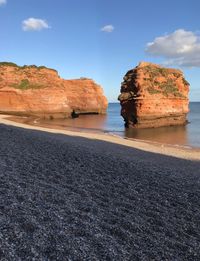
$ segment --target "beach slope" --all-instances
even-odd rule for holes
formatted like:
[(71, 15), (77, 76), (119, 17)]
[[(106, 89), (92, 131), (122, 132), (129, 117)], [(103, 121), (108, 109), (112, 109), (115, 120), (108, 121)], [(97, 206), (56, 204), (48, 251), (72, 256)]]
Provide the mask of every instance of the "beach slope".
[(0, 124), (0, 229), (0, 260), (7, 260), (200, 260), (200, 228), (199, 224), (200, 206), (200, 162), (153, 153), (122, 145), (97, 139), (91, 139), (20, 128)]

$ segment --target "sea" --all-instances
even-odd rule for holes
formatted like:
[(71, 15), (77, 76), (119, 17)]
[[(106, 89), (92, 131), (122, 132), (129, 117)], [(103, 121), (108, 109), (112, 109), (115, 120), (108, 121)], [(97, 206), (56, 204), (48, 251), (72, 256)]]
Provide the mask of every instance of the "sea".
[(124, 123), (123, 119), (120, 115), (121, 108), (119, 103), (109, 103), (106, 115), (80, 115), (79, 118), (62, 120), (45, 120), (40, 123), (54, 127), (58, 127), (80, 131), (98, 132), (102, 132), (107, 133), (125, 138), (142, 140), (143, 141), (147, 141), (160, 143), (183, 147), (200, 148), (200, 102), (190, 102), (190, 111), (188, 115), (188, 124), (184, 126), (174, 126), (154, 128), (142, 129), (127, 129), (124, 127)]

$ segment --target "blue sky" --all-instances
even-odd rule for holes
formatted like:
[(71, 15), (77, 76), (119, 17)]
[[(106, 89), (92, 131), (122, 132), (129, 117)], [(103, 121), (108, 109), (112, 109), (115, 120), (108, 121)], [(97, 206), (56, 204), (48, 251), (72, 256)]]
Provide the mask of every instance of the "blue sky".
[(0, 48), (0, 60), (14, 62), (20, 65), (29, 64), (43, 65), (57, 69), (61, 77), (68, 79), (83, 77), (92, 78), (103, 87), (109, 101), (116, 101), (120, 90), (120, 84), (125, 73), (137, 65), (139, 61), (147, 61), (165, 64), (171, 67), (177, 67), (182, 69), (191, 85), (190, 97), (192, 101), (200, 101), (200, 42), (199, 35), (200, 25), (199, 20), (200, 0), (180, 1), (182, 0), (171, 1), (145, 0), (141, 1), (127, 0), (30, 0), (0, 0), (0, 16), (1, 20), (0, 33), (1, 37)]

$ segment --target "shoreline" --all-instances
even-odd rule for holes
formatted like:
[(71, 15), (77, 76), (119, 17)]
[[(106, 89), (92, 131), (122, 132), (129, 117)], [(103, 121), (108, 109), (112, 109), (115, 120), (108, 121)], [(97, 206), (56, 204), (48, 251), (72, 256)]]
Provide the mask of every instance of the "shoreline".
[(28, 129), (58, 134), (62, 134), (75, 137), (81, 137), (89, 139), (98, 140), (104, 141), (129, 147), (137, 149), (148, 152), (170, 156), (184, 159), (200, 161), (200, 149), (191, 147), (185, 147), (174, 145), (150, 141), (125, 138), (116, 135), (111, 133), (97, 132), (90, 132), (74, 130), (72, 129), (64, 130), (61, 128), (52, 128), (44, 126), (35, 125), (28, 123), (20, 122), (16, 120), (16, 116), (7, 115), (2, 113), (0, 116), (0, 123), (7, 125)]

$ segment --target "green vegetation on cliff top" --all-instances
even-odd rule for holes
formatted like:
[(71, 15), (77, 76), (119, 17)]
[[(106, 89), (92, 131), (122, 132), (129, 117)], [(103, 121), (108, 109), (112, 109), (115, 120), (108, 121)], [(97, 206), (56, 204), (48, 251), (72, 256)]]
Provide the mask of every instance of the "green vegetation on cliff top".
[(15, 67), (19, 69), (34, 68), (39, 70), (44, 69), (52, 70), (53, 71), (58, 72), (54, 69), (43, 66), (30, 65), (18, 66), (17, 64), (10, 62), (0, 62), (0, 66), (10, 66)]
[(172, 74), (176, 77), (178, 77), (182, 76), (182, 72), (179, 70), (175, 70), (173, 73), (172, 70), (173, 69), (167, 68), (156, 66), (146, 65), (148, 66), (146, 66), (142, 68), (145, 72), (149, 74), (151, 78), (156, 78), (154, 77), (161, 76), (166, 77), (170, 74)]
[[(145, 71), (145, 73), (148, 73), (150, 77), (151, 78), (144, 78), (145, 81), (147, 85), (150, 85), (147, 88), (148, 92), (153, 95), (154, 94), (162, 94), (167, 97), (169, 95), (173, 95), (176, 97), (180, 97), (185, 98), (185, 97), (179, 90), (176, 84), (176, 80), (168, 77), (172, 73), (175, 78), (182, 77), (183, 85), (189, 85), (189, 83), (185, 80), (181, 71), (179, 73), (178, 69), (177, 72), (172, 72), (172, 70), (167, 68), (156, 67), (150, 66), (149, 65), (144, 67)], [(165, 77), (167, 81), (160, 83), (155, 78), (160, 76)]]

